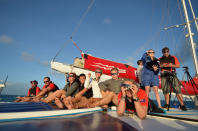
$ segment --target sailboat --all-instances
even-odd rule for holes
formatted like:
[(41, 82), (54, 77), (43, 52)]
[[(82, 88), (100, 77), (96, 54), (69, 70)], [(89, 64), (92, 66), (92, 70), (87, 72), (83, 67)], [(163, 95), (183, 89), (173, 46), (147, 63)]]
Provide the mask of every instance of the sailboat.
[(3, 83), (0, 84), (0, 94), (1, 96), (1, 92), (2, 92), (5, 87), (6, 89), (6, 84), (8, 77), (9, 76), (7, 76)]
[[(142, 121), (138, 119), (135, 115), (129, 114), (123, 117), (119, 117), (117, 116), (115, 108), (108, 109), (106, 113), (100, 113), (103, 109), (99, 107), (87, 109), (61, 110), (55, 110), (48, 105), (44, 103), (10, 103), (6, 105), (0, 105), (0, 109), (4, 108), (3, 113), (0, 113), (0, 129), (7, 130), (15, 129), (22, 130), (30, 128), (34, 130), (41, 130), (41, 129), (50, 131), (51, 130), (109, 130), (145, 130), (149, 131), (158, 130), (167, 130), (171, 131), (180, 130), (197, 130), (198, 124), (198, 116), (197, 111), (191, 110), (187, 112), (183, 112), (176, 109), (171, 109), (171, 111), (164, 114), (152, 114), (148, 115), (146, 119)], [(110, 70), (114, 67), (118, 68), (120, 72), (120, 77), (132, 79), (138, 82), (136, 74), (136, 68), (132, 66), (125, 64), (112, 61), (92, 56), (92, 55), (81, 52), (81, 58), (76, 58), (73, 64), (65, 64), (60, 62), (56, 62), (54, 58), (51, 62), (51, 68), (62, 73), (74, 72), (78, 75), (81, 73), (93, 73), (96, 68), (102, 69), (104, 74), (102, 77), (103, 81), (111, 78), (110, 74)], [(8, 107), (13, 107), (13, 108), (7, 111)], [(181, 2), (185, 2), (184, 0)], [(165, 117), (165, 119), (162, 118)]]

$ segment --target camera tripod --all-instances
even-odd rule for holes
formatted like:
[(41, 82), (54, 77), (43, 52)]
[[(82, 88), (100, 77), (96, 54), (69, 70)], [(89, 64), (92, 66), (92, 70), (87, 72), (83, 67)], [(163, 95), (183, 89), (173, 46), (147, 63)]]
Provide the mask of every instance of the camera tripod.
[(169, 111), (171, 98), (171, 93), (175, 86), (174, 83), (173, 78), (174, 80), (174, 75), (176, 75), (172, 72), (165, 72), (165, 76), (164, 76), (167, 80), (165, 84), (165, 87), (168, 87), (166, 86), (170, 87), (169, 90), (170, 88), (169, 95), (169, 102), (168, 106), (167, 111)]
[(197, 89), (198, 91), (198, 88), (195, 82), (190, 74), (188, 70), (189, 68), (186, 66), (182, 67), (184, 68), (183, 72), (184, 70), (183, 81), (186, 75), (187, 79), (187, 82), (189, 82), (193, 88), (193, 90), (195, 94), (195, 95), (197, 98), (198, 100), (198, 93), (197, 95), (195, 89)]
[[(195, 95), (197, 98), (198, 100), (198, 97), (196, 93), (195, 89), (198, 89), (196, 84), (195, 83), (195, 82), (190, 74), (188, 70), (189, 68), (186, 66), (182, 67), (184, 68), (183, 72), (184, 70), (184, 74), (182, 80), (183, 82), (184, 80), (186, 75), (186, 82), (190, 83), (191, 87), (193, 87), (193, 88)], [(176, 78), (179, 82), (180, 86), (181, 85), (188, 95), (191, 101), (194, 103), (193, 99), (192, 98), (189, 94), (184, 85), (179, 81), (177, 77)], [(176, 95), (175, 98), (173, 102), (174, 105), (176, 97)]]

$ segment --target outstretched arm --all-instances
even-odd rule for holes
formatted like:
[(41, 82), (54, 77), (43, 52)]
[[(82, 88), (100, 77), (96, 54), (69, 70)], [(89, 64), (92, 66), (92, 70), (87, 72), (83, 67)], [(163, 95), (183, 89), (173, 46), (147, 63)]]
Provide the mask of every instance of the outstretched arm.
[(80, 91), (80, 92), (75, 95), (75, 97), (80, 97), (86, 92), (90, 89), (86, 88), (84, 88), (84, 89)]

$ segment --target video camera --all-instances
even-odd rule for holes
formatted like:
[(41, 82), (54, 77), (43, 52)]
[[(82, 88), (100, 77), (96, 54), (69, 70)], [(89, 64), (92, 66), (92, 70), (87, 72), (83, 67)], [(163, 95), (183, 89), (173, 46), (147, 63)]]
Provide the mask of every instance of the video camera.
[(184, 71), (188, 71), (189, 67), (188, 69), (188, 66), (184, 66), (181, 68), (184, 68)]

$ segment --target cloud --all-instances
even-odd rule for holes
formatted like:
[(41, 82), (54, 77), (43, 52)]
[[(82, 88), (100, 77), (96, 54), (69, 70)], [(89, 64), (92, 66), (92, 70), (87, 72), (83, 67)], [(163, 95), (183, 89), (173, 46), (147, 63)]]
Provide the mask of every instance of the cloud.
[(47, 67), (45, 66), (49, 66), (49, 62), (47, 61), (41, 61), (40, 59), (36, 58), (32, 55), (26, 52), (22, 52), (21, 56), (23, 60), (37, 63), (41, 65)]
[(22, 52), (22, 58), (26, 61), (34, 61), (35, 60), (33, 56), (30, 54), (26, 52)]
[(103, 21), (103, 23), (107, 24), (111, 24), (112, 23), (112, 19), (110, 18), (105, 18)]
[(38, 61), (39, 64), (44, 66), (48, 66), (49, 64), (49, 62), (47, 61)]
[(127, 56), (126, 60), (126, 64), (133, 66), (133, 62), (135, 59), (131, 56)]
[(1, 35), (3, 36), (0, 36), (0, 43), (3, 44), (11, 44), (15, 41), (10, 37), (5, 35)]

